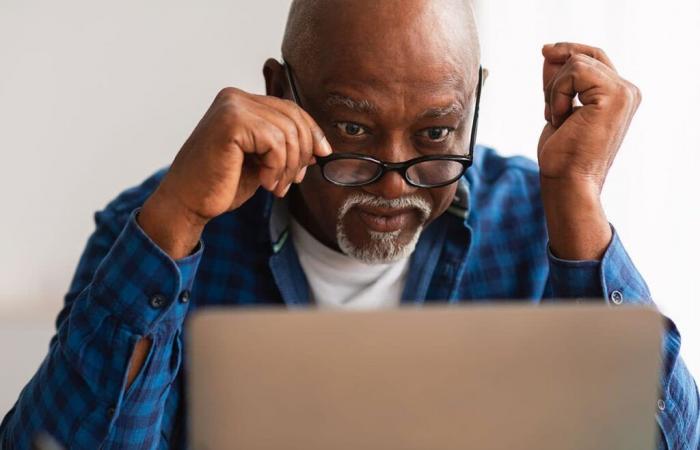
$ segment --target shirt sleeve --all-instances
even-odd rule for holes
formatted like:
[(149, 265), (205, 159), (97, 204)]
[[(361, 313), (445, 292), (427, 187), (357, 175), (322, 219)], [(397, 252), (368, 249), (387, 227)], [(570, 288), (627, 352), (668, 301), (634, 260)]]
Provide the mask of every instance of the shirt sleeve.
[[(181, 357), (179, 335), (189, 304), (189, 294), (203, 250), (201, 242), (193, 254), (175, 262), (145, 234), (136, 221), (138, 210), (133, 211), (119, 229), (118, 213), (108, 210), (96, 214), (97, 229), (90, 238), (82, 256), (70, 290), (56, 322), (57, 332), (50, 342), (49, 351), (37, 372), (20, 394), (19, 398), (0, 426), (0, 447), (4, 449), (26, 449), (31, 447), (31, 439), (41, 432), (48, 433), (68, 448), (87, 449), (102, 448), (106, 441), (121, 437), (128, 447), (151, 448), (160, 436), (159, 428), (167, 392), (178, 371)], [(126, 389), (128, 368), (135, 344), (145, 335), (152, 339), (151, 350), (135, 381)]]
[[(548, 247), (550, 291), (554, 299), (605, 299), (606, 303), (614, 307), (625, 305), (654, 305), (647, 285), (627, 254), (613, 226), (613, 237), (601, 260), (575, 261), (556, 258)], [(663, 348), (663, 365), (659, 398), (657, 402), (657, 421), (660, 430), (659, 449), (675, 450), (698, 449), (700, 445), (700, 419), (699, 415), (700, 403), (696, 383), (680, 357), (680, 335), (674, 323), (667, 317)]]

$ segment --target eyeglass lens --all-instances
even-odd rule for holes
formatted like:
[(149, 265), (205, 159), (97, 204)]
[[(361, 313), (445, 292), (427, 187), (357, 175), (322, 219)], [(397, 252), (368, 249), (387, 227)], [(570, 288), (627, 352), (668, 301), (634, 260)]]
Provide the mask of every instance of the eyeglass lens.
[[(378, 177), (382, 170), (381, 165), (368, 160), (347, 158), (330, 161), (323, 168), (325, 177), (333, 182), (345, 185), (359, 185), (372, 181)], [(438, 185), (450, 182), (460, 177), (465, 169), (460, 161), (442, 160), (428, 160), (410, 166), (406, 171), (406, 177), (413, 183), (424, 186)]]

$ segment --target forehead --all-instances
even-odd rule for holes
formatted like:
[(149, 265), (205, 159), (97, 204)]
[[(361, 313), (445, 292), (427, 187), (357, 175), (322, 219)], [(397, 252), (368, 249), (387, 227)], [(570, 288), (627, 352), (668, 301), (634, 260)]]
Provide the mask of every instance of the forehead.
[(338, 6), (343, 13), (328, 11), (315, 26), (316, 44), (312, 55), (307, 54), (304, 61), (293, 62), (302, 80), (302, 88), (318, 100), (335, 94), (360, 100), (367, 99), (383, 107), (410, 109), (415, 106), (425, 107), (434, 104), (461, 102), (466, 104), (474, 92), (478, 76), (478, 43), (470, 33), (464, 32), (465, 22), (460, 15), (440, 7), (434, 2), (407, 1), (409, 8), (402, 14), (397, 14), (396, 8), (390, 8), (393, 2), (352, 2), (357, 7), (349, 8), (351, 1)]
[(470, 87), (466, 68), (456, 67), (448, 63), (425, 65), (403, 65), (396, 67), (387, 67), (382, 64), (370, 64), (346, 60), (336, 65), (328, 65), (317, 73), (318, 79), (314, 95), (324, 109), (343, 108), (371, 115), (391, 114), (424, 117), (439, 117), (451, 114), (460, 115), (467, 107), (474, 92)]
[(376, 42), (372, 39), (363, 39), (356, 33), (349, 33), (342, 37), (336, 37), (325, 42), (318, 57), (301, 67), (305, 90), (316, 89), (316, 96), (338, 94), (354, 97), (372, 97), (376, 103), (395, 103), (402, 100), (406, 103), (457, 100), (467, 103), (474, 92), (478, 76), (478, 62), (474, 63), (463, 48), (450, 48), (442, 42), (431, 43), (430, 39), (418, 42), (402, 33), (403, 39), (387, 40)]

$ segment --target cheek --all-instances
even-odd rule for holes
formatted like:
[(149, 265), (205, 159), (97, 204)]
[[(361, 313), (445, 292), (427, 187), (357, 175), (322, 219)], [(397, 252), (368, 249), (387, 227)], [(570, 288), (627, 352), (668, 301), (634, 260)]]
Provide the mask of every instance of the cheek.
[(449, 207), (453, 201), (456, 193), (457, 185), (453, 184), (442, 188), (432, 189), (429, 191), (432, 202), (433, 209), (429, 221), (431, 221), (443, 214)]
[(335, 241), (335, 230), (338, 212), (348, 194), (348, 189), (335, 186), (327, 182), (321, 175), (317, 166), (309, 169), (308, 173), (304, 180), (299, 186), (302, 200), (311, 216), (310, 218), (318, 228), (318, 231), (327, 239)]

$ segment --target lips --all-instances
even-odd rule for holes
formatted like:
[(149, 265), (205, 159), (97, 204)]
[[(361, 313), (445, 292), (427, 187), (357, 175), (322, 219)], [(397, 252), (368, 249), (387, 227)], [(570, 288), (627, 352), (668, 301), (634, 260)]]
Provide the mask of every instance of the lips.
[(360, 218), (367, 227), (373, 231), (386, 233), (398, 231), (405, 227), (415, 212), (411, 209), (393, 210), (388, 210), (370, 209), (361, 207), (357, 207), (358, 214)]

